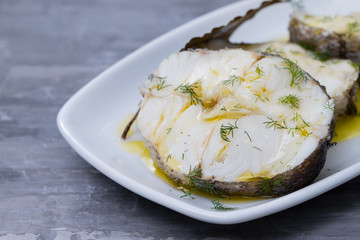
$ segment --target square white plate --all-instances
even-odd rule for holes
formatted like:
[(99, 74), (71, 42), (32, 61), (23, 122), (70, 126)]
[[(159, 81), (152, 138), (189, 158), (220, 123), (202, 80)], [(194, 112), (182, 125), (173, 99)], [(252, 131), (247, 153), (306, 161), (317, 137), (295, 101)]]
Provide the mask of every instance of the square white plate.
[[(119, 125), (122, 120), (136, 111), (141, 97), (138, 92), (138, 88), (151, 72), (158, 67), (159, 62), (172, 53), (179, 51), (192, 37), (200, 36), (217, 26), (223, 25), (236, 16), (245, 14), (247, 10), (258, 7), (261, 1), (248, 0), (235, 3), (204, 15), (159, 37), (121, 60), (94, 79), (79, 91), (63, 106), (58, 115), (58, 126), (63, 136), (79, 155), (104, 174), (128, 189), (148, 199), (193, 218), (207, 222), (221, 224), (230, 224), (243, 222), (258, 218), (289, 208), (319, 195), (359, 175), (360, 171), (360, 161), (358, 157), (360, 153), (360, 137), (336, 146), (329, 150), (326, 165), (314, 183), (307, 187), (282, 197), (243, 203), (237, 203), (231, 206), (237, 209), (233, 211), (220, 212), (212, 209), (213, 205), (209, 199), (202, 197), (191, 199), (179, 198), (183, 194), (166, 183), (151, 172), (138, 156), (122, 150), (119, 146)], [(278, 4), (265, 9), (239, 29), (232, 38), (238, 41), (266, 41), (286, 35), (289, 17), (291, 10), (290, 4)], [(360, 3), (356, 0), (348, 1), (352, 4), (340, 4), (335, 0), (330, 3), (326, 0), (327, 11), (334, 13), (344, 13), (355, 10), (360, 11)], [(314, 5), (313, 10), (322, 9), (321, 4), (317, 1)]]

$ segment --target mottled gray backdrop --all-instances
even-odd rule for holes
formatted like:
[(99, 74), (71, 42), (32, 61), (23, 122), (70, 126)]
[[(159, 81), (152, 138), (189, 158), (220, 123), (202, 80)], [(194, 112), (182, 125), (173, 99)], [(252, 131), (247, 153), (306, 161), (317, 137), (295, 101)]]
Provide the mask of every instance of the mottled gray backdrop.
[(238, 225), (220, 226), (199, 222), (167, 209), (134, 194), (102, 175), (74, 152), (60, 135), (56, 126), (56, 114), (67, 99), (86, 83), (110, 65), (159, 35), (200, 15), (234, 1), (229, 0), (34, 0), (0, 0), (0, 239), (135, 239), (239, 239), (360, 239), (360, 204), (359, 177), (319, 197), (291, 209), (260, 219)]

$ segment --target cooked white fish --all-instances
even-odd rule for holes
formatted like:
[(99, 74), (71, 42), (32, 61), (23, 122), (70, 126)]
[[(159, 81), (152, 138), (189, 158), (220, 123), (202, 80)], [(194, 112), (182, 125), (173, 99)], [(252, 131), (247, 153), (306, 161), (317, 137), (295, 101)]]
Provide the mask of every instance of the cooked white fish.
[(273, 54), (277, 54), (285, 58), (287, 58), (297, 63), (297, 65), (307, 72), (318, 81), (321, 85), (325, 86), (327, 92), (332, 99), (334, 99), (335, 107), (335, 115), (341, 115), (347, 113), (352, 113), (356, 112), (356, 108), (354, 104), (353, 98), (358, 87), (357, 83), (359, 68), (357, 65), (349, 60), (331, 58), (324, 60), (315, 52), (307, 50), (297, 44), (286, 42), (276, 41), (278, 42), (271, 42), (260, 44), (253, 44), (243, 45), (244, 48)]
[[(324, 163), (326, 152), (331, 140), (334, 104), (321, 86), (309, 75), (303, 71), (292, 61), (276, 56), (267, 56), (239, 49), (227, 49), (216, 51), (185, 51), (174, 54), (162, 61), (159, 68), (152, 74), (141, 89), (144, 97), (138, 117), (138, 126), (150, 149), (153, 158), (164, 171), (175, 180), (188, 185), (188, 173), (195, 169), (200, 169), (199, 177), (201, 181), (213, 184), (219, 192), (230, 194), (254, 195), (281, 195), (309, 184), (318, 174)], [(274, 181), (269, 193), (262, 189), (264, 179), (270, 179)]]
[(348, 15), (337, 15), (333, 16), (319, 15), (312, 15), (297, 11), (292, 16), (289, 28), (291, 42), (305, 43), (320, 52), (329, 54), (334, 57), (350, 59), (358, 64), (360, 63), (360, 13), (351, 13)]

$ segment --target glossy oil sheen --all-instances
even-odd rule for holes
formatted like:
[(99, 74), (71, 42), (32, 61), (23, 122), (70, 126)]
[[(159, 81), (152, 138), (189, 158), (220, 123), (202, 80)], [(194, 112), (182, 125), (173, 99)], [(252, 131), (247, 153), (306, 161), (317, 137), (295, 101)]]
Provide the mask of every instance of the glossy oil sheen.
[[(160, 169), (152, 158), (151, 158), (149, 150), (146, 146), (144, 140), (120, 140), (119, 145), (122, 150), (135, 154), (140, 157), (142, 161), (152, 173), (161, 179), (165, 182), (170, 186), (176, 189), (182, 191), (180, 190), (189, 191), (186, 187), (182, 185), (178, 185), (170, 178)], [(212, 195), (202, 191), (199, 191), (195, 194), (193, 194), (193, 197), (199, 196), (208, 198), (211, 200), (216, 200), (221, 199), (221, 202), (229, 204), (244, 203), (250, 202), (267, 199), (268, 198), (262, 197), (255, 197), (233, 196), (222, 196)], [(133, 117), (129, 116), (122, 121), (118, 129), (118, 136), (121, 136), (123, 130), (126, 126), (128, 121)], [(128, 133), (128, 137), (131, 137), (135, 132), (132, 127)]]
[(358, 90), (357, 95), (357, 100), (355, 103), (358, 110), (358, 114), (350, 116), (348, 115), (339, 117), (336, 122), (335, 127), (333, 142), (337, 142), (338, 143), (350, 140), (351, 139), (360, 136), (360, 116), (359, 112), (360, 108), (360, 90)]

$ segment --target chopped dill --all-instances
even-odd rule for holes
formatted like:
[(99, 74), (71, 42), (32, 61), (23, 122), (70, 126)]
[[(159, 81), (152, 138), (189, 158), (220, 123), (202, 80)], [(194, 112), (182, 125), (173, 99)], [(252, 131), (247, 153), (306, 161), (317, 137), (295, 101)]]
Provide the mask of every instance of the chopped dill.
[(157, 84), (157, 90), (160, 91), (160, 90), (170, 86), (171, 85), (163, 85), (165, 84), (165, 80), (164, 79), (160, 79), (160, 80)]
[(211, 201), (212, 202), (214, 207), (212, 209), (219, 211), (228, 211), (235, 210), (236, 208), (224, 206), (224, 204), (220, 202), (220, 199), (216, 199)]
[(148, 77), (149, 80), (152, 81), (155, 79), (163, 80), (167, 78), (168, 77), (161, 77), (154, 74), (150, 74)]
[(283, 69), (288, 70), (290, 73), (292, 78), (290, 84), (291, 88), (293, 86), (299, 86), (303, 82), (305, 82), (309, 80), (306, 74), (299, 68), (297, 64), (292, 61), (288, 59), (284, 59), (284, 63), (283, 61), (284, 66)]
[(255, 146), (253, 146), (253, 148), (258, 150), (261, 151), (263, 151), (261, 149)]
[(259, 99), (261, 102), (270, 101), (267, 97), (263, 96), (259, 95), (261, 94), (255, 93), (253, 94), (257, 97), (255, 101), (256, 103)]
[(234, 86), (234, 84), (237, 80), (240, 84), (244, 79), (242, 77), (234, 75), (230, 75), (229, 78), (221, 82), (225, 85), (229, 85), (231, 83), (232, 86)]
[(199, 165), (198, 167), (194, 167), (193, 169), (190, 167), (189, 173), (184, 177), (188, 179), (188, 190), (187, 192), (183, 190), (182, 191), (186, 194), (182, 196), (181, 197), (181, 198), (186, 197), (191, 197), (193, 200), (192, 194), (198, 192), (199, 190), (212, 194), (217, 194), (217, 192), (215, 189), (215, 184), (213, 183), (208, 182), (201, 179), (202, 173), (202, 169)]
[(246, 134), (250, 141), (251, 143), (252, 141), (252, 140), (250, 136), (247, 131), (244, 131), (244, 134)]
[(324, 105), (324, 109), (329, 109), (333, 111), (334, 111), (335, 107), (334, 102), (332, 101), (326, 101), (328, 102)]
[(272, 54), (280, 55), (284, 53), (283, 51), (276, 48), (272, 46), (270, 46), (265, 49), (265, 53)]
[(258, 75), (258, 79), (259, 78), (262, 76), (264, 76), (264, 72), (262, 68), (258, 65), (257, 64), (255, 71)]
[(191, 105), (196, 105), (200, 104), (200, 105), (204, 106), (204, 104), (203, 100), (199, 97), (195, 91), (195, 89), (199, 88), (199, 87), (201, 83), (200, 81), (196, 81), (195, 83), (191, 84), (182, 84), (175, 89), (175, 91), (179, 91), (178, 90), (183, 93), (185, 93), (190, 95), (191, 101), (190, 100)]
[(241, 103), (235, 105), (232, 107), (237, 108), (242, 108), (240, 104)]
[(192, 192), (190, 190), (186, 191), (183, 189), (180, 190), (185, 194), (179, 197), (181, 198), (190, 197), (191, 199), (195, 199), (196, 198), (192, 196)]
[(291, 94), (290, 95), (284, 96), (279, 98), (279, 102), (282, 104), (286, 105), (290, 105), (289, 106), (291, 109), (296, 108), (298, 109), (299, 107), (299, 103), (301, 99), (295, 95)]
[(166, 133), (169, 134), (171, 132), (172, 128), (167, 128)]
[(223, 111), (227, 111), (228, 110), (224, 107), (226, 106), (221, 106), (223, 107), (219, 110)]
[(165, 158), (166, 160), (167, 163), (168, 161), (168, 160), (172, 158), (172, 155), (171, 154), (167, 154)]
[(164, 80), (168, 77), (161, 77), (154, 74), (150, 74), (148, 77), (149, 80), (152, 81), (155, 79), (158, 80), (157, 85), (156, 87), (159, 92), (160, 90), (169, 86), (171, 85), (165, 85), (165, 81), (167, 80)]
[(310, 133), (305, 130), (305, 128), (310, 126), (302, 117), (302, 116), (297, 113), (295, 113), (294, 117), (290, 120), (298, 124), (296, 126), (295, 128), (290, 128), (288, 133), (290, 134), (291, 133), (293, 137), (295, 133), (295, 132), (299, 132), (302, 135), (306, 137), (307, 137), (313, 133), (311, 131)]
[(222, 124), (220, 128), (220, 132), (221, 138), (225, 141), (230, 142), (230, 140), (228, 136), (231, 134), (232, 138), (233, 136), (233, 131), (234, 129), (238, 129), (237, 123), (238, 119), (234, 122), (236, 123), (233, 125), (229, 123), (227, 124), (229, 125), (226, 125)]
[(240, 104), (237, 104), (233, 106), (233, 109), (229, 110), (235, 112), (242, 108)]
[(304, 120), (300, 114), (296, 113), (295, 112), (293, 119), (292, 117), (291, 121), (301, 123), (299, 124), (303, 127), (309, 127), (310, 125)]
[(282, 182), (284, 178), (284, 176), (282, 176), (279, 180), (275, 181), (274, 179), (270, 178), (263, 178), (263, 180), (261, 182), (261, 188), (264, 194), (269, 195), (273, 194), (274, 190), (275, 190), (276, 186), (281, 185)]
[(267, 129), (268, 128), (272, 128), (273, 127), (275, 131), (276, 127), (278, 129), (287, 129), (287, 124), (286, 126), (285, 120), (281, 121), (273, 120), (272, 117), (267, 117), (269, 121), (264, 122), (262, 123), (266, 124)]

